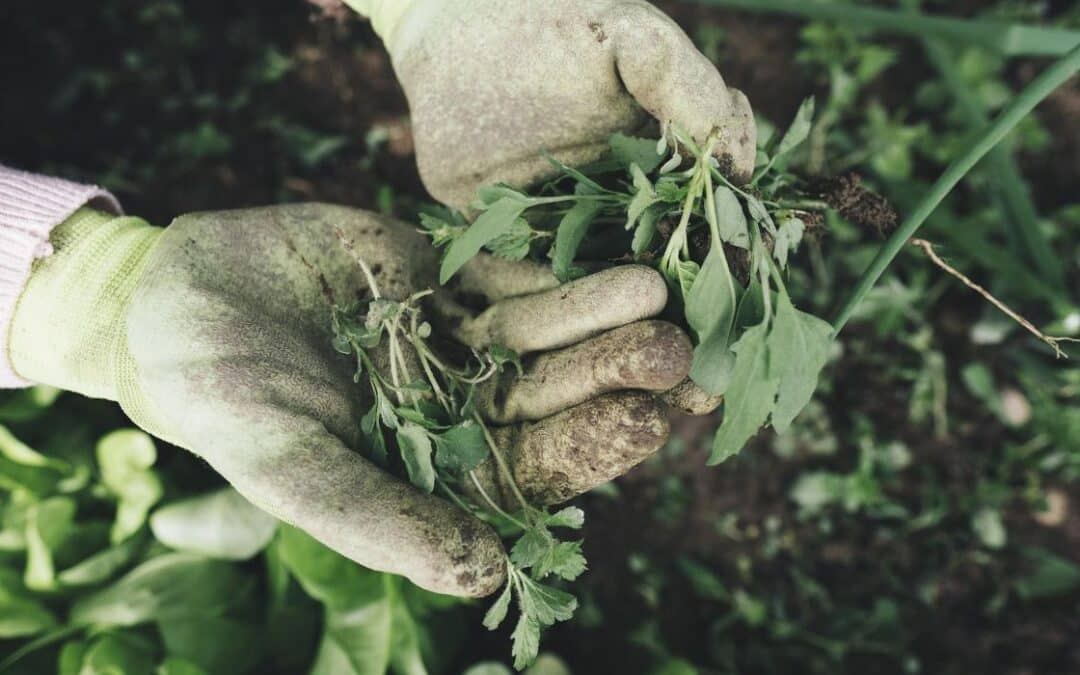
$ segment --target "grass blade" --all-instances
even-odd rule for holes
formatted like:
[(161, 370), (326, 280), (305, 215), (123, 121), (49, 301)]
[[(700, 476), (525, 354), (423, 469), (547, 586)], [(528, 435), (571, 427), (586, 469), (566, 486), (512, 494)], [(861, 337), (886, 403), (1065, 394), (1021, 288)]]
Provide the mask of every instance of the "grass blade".
[(909, 239), (960, 180), (1026, 116), (1045, 98), (1080, 69), (1080, 45), (1048, 68), (1029, 84), (981, 135), (954, 161), (947, 168), (920, 203), (889, 238), (861, 277), (853, 294), (840, 311), (833, 323), (834, 333), (839, 333), (857, 307)]

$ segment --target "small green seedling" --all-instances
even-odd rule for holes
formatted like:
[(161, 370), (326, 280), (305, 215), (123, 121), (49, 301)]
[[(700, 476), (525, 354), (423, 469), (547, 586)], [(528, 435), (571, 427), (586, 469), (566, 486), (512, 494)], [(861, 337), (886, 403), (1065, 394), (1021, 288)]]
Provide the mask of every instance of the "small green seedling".
[[(366, 263), (356, 258), (368, 280), (371, 298), (344, 308), (336, 307), (333, 314), (334, 348), (356, 359), (355, 381), (366, 382), (373, 396), (373, 405), (360, 421), (370, 459), (385, 467), (393, 465), (390, 449), (395, 447), (410, 482), (427, 493), (437, 492), (468, 512), (514, 533), (516, 540), (506, 557), (507, 585), (484, 619), (484, 625), (493, 630), (505, 620), (512, 595), (516, 597), (519, 619), (512, 636), (515, 667), (522, 670), (537, 658), (541, 629), (570, 618), (578, 605), (574, 596), (540, 581), (552, 575), (570, 582), (587, 569), (580, 541), (562, 541), (551, 532), (554, 528), (581, 529), (585, 513), (571, 506), (553, 514), (528, 502), (516, 484), (504, 454), (474, 405), (475, 387), (509, 366), (520, 368), (520, 360), (513, 351), (499, 346), (473, 352), (470, 364), (460, 369), (448, 364), (430, 348), (431, 326), (422, 320), (420, 302), (433, 291), (423, 290), (398, 303), (382, 296)], [(489, 455), (494, 460), (519, 505), (511, 514), (488, 495), (474, 471)], [(480, 497), (480, 504), (473, 504), (462, 488), (467, 482)], [(389, 364), (381, 371), (376, 365), (375, 349)]]
[(610, 157), (579, 171), (548, 157), (560, 175), (530, 195), (501, 184), (482, 188), (473, 207), (480, 214), (470, 226), (459, 213), (426, 214), (421, 221), (436, 246), (446, 247), (439, 278), (443, 284), (482, 249), (512, 260), (549, 257), (555, 275), (564, 282), (585, 273), (574, 263), (582, 250), (615, 261), (654, 265), (668, 281), (696, 345), (690, 376), (707, 393), (725, 397), (725, 416), (714, 440), (709, 462), (714, 465), (734, 455), (767, 422), (782, 433), (810, 399), (829, 352), (832, 329), (825, 321), (794, 308), (783, 279), (790, 255), (797, 250), (807, 228), (820, 224), (825, 203), (813, 195), (810, 186), (786, 169), (792, 154), (810, 134), (814, 108), (813, 98), (805, 100), (789, 129), (759, 152), (758, 169), (747, 186), (732, 185), (712, 153), (719, 136), (708, 138), (703, 147), (674, 126), (666, 126), (658, 141), (617, 134), (610, 140)]

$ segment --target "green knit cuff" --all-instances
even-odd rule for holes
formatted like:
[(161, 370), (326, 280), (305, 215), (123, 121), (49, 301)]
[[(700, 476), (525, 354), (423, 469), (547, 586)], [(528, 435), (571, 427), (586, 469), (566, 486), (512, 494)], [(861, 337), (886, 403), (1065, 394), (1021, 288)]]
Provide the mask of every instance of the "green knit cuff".
[(120, 382), (132, 375), (127, 371), (125, 318), (130, 299), (162, 230), (134, 217), (118, 217), (83, 207), (53, 230), (49, 238), (55, 253), (34, 262), (28, 284), (19, 299), (11, 326), (10, 357), (15, 371), (25, 379), (59, 387), (93, 397), (120, 400)]

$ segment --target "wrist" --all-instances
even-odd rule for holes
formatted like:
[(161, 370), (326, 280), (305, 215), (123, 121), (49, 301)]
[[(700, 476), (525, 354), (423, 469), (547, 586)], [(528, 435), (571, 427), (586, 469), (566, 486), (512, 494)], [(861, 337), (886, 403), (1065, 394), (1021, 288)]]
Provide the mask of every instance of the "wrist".
[(127, 371), (125, 316), (134, 290), (144, 270), (149, 254), (162, 231), (137, 218), (112, 216), (89, 208), (82, 208), (54, 229), (49, 238), (54, 253), (34, 262), (29, 279), (16, 305), (9, 336), (10, 360), (15, 372), (24, 379), (60, 387), (92, 397), (118, 400), (122, 377)]

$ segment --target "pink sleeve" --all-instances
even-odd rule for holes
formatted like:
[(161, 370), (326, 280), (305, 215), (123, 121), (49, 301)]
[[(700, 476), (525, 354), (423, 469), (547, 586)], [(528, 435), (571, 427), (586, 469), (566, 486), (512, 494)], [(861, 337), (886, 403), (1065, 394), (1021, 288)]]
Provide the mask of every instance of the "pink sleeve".
[(119, 203), (108, 191), (96, 186), (79, 184), (56, 178), (19, 171), (0, 164), (0, 388), (24, 387), (30, 384), (15, 373), (10, 363), (8, 349), (9, 329), (18, 299), (29, 278), (33, 260), (52, 254), (49, 238), (50, 231), (84, 205), (91, 204), (97, 208), (118, 214), (122, 213)]

